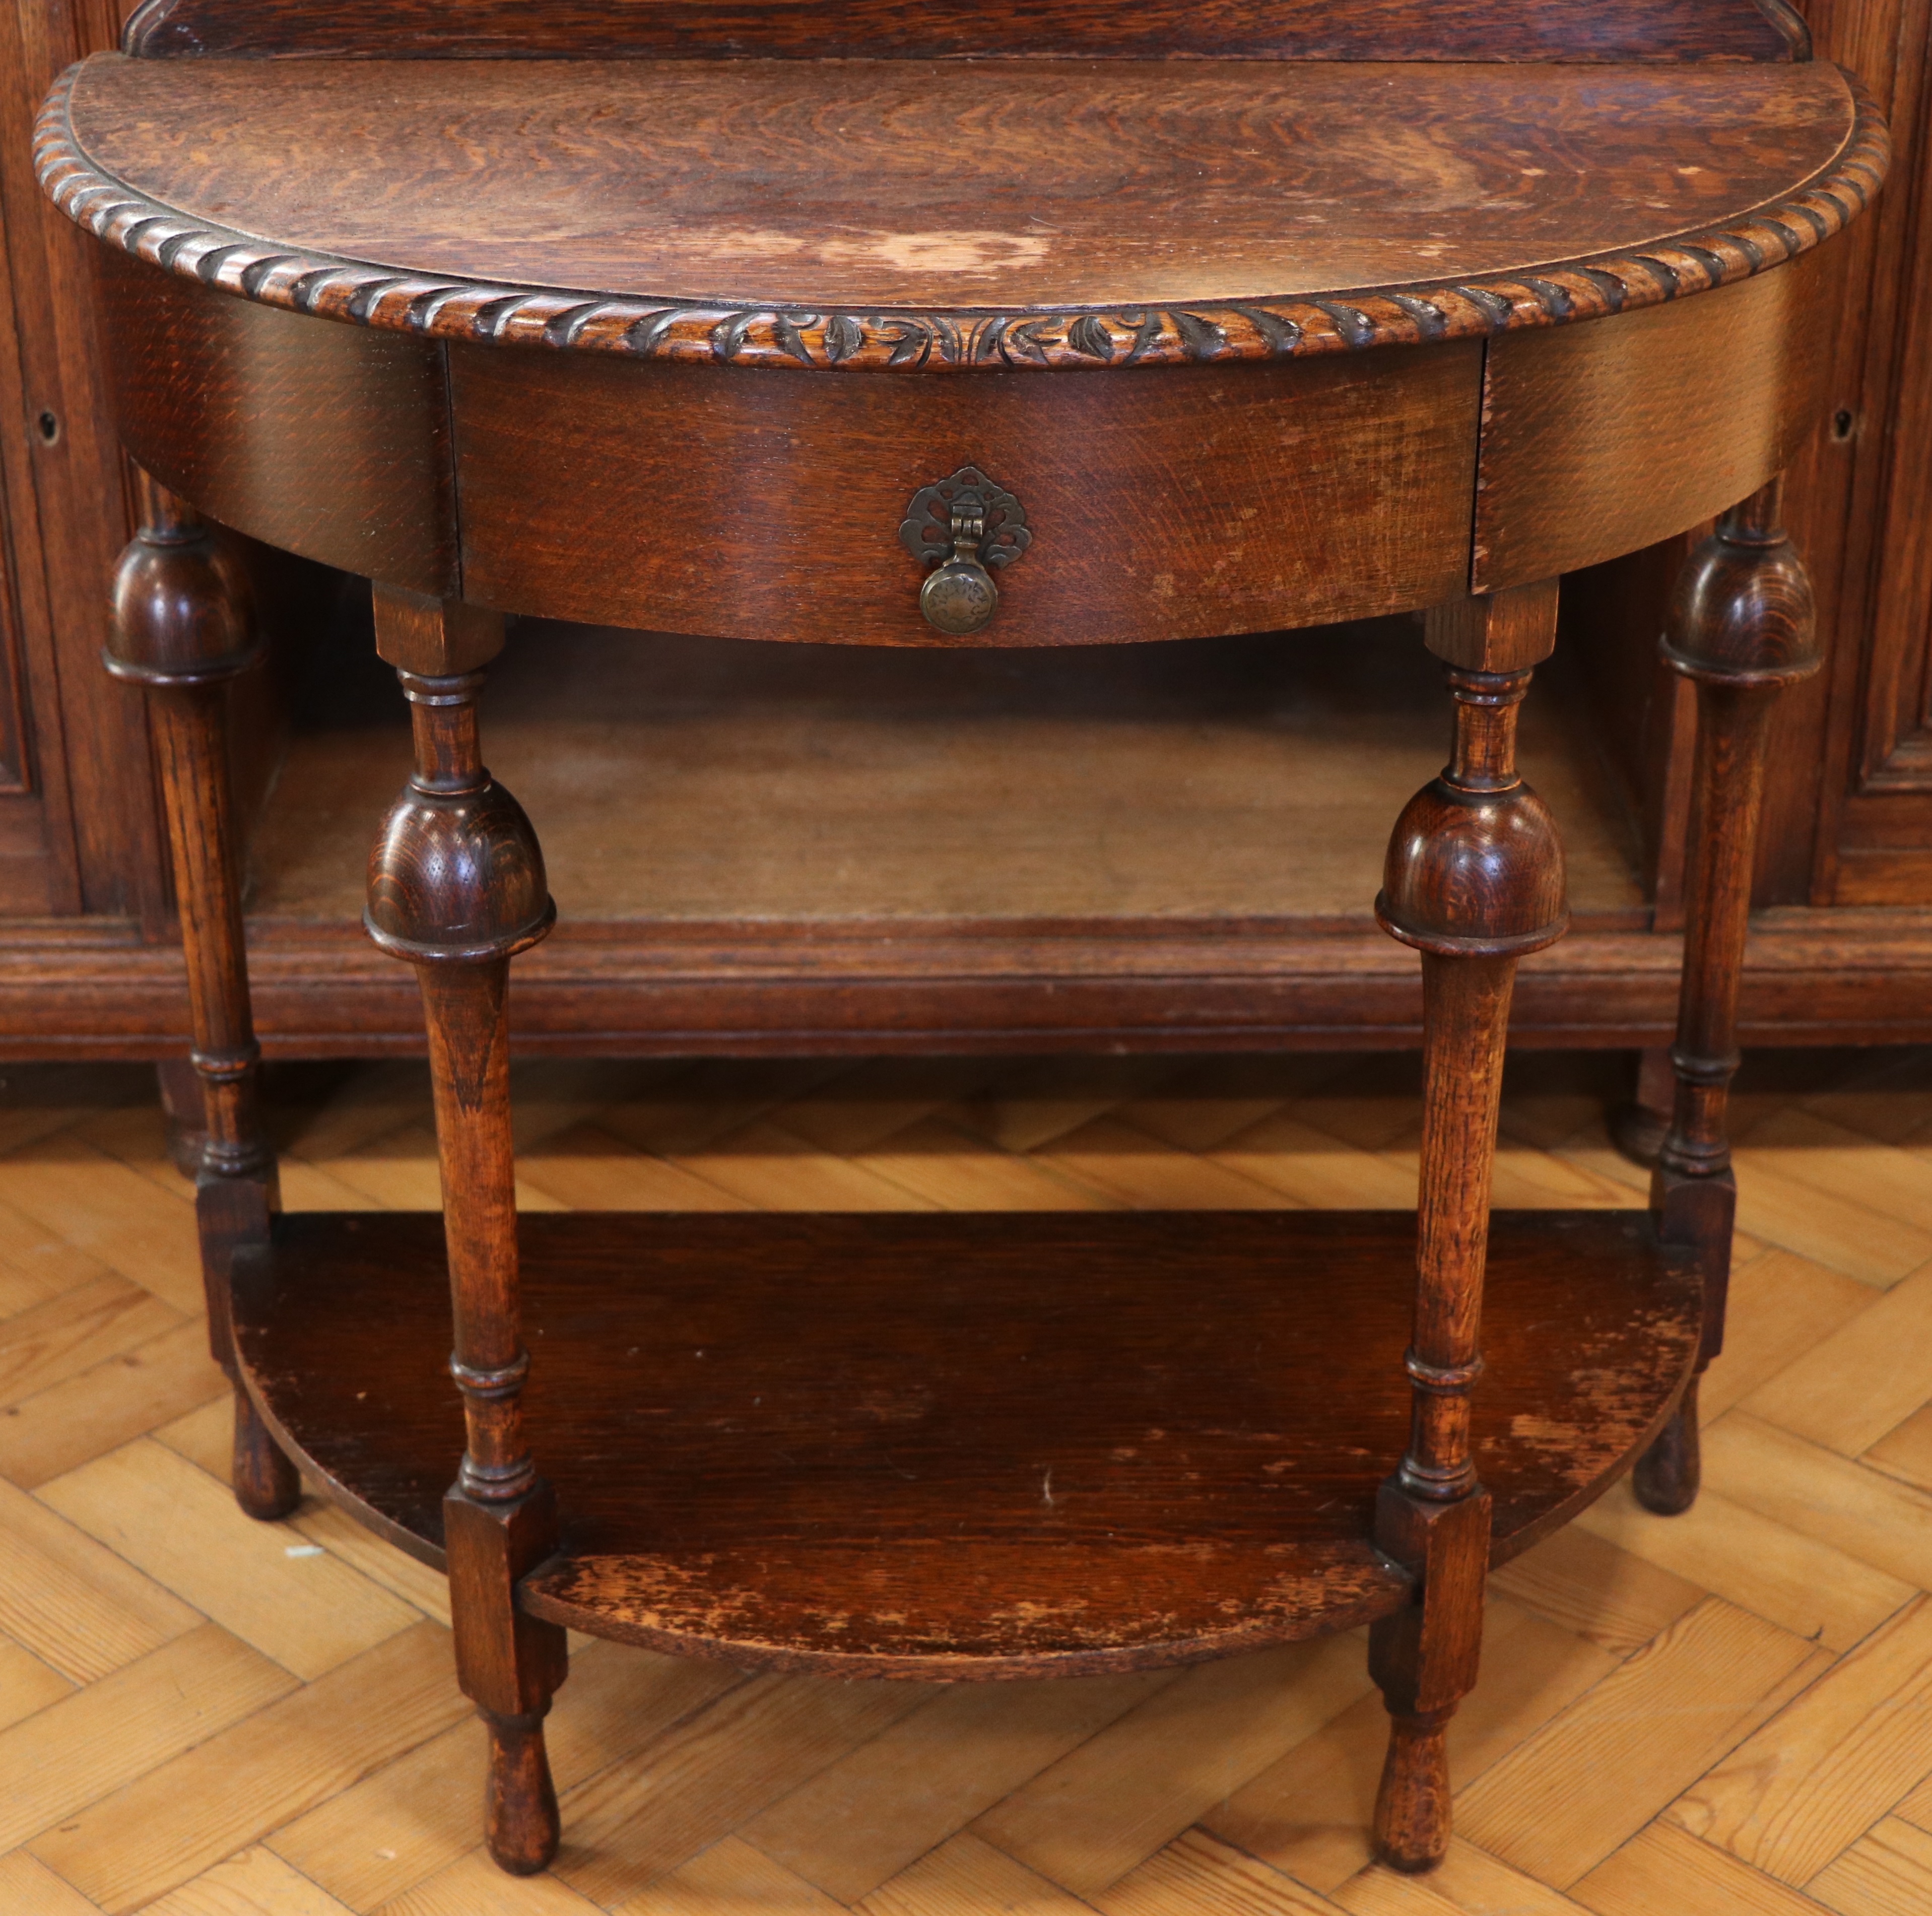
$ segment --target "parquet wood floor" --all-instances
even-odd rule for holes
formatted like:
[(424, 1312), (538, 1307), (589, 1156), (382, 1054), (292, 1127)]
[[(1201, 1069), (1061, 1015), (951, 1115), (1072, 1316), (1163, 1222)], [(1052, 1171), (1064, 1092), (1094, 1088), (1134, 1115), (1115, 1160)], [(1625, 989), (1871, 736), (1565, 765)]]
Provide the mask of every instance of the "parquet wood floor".
[[(1184, 1671), (1077, 1682), (956, 1688), (757, 1677), (586, 1642), (551, 1719), (567, 1844), (554, 1874), (521, 1883), (499, 1875), (476, 1849), (481, 1742), (452, 1677), (442, 1581), (312, 1502), (284, 1526), (253, 1525), (226, 1494), (224, 1386), (203, 1351), (189, 1188), (168, 1162), (150, 1075), (133, 1068), (12, 1068), (0, 1093), (0, 1916), (1928, 1916), (1932, 1882), (1932, 1051), (1767, 1055), (1748, 1066), (1738, 1101), (1742, 1225), (1730, 1347), (1706, 1384), (1708, 1489), (1690, 1516), (1652, 1519), (1622, 1489), (1496, 1579), (1483, 1681), (1454, 1728), (1460, 1834), (1443, 1870), (1418, 1882), (1370, 1865), (1364, 1836), (1384, 1721), (1352, 1636)], [(532, 1065), (518, 1072), (522, 1201), (530, 1207), (938, 1207), (1375, 1204), (1412, 1202), (1418, 1124), (1412, 1060), (1333, 1057)], [(425, 1081), (412, 1065), (286, 1068), (271, 1087), (290, 1207), (433, 1206), (438, 1194)], [(1496, 1196), (1507, 1204), (1632, 1205), (1645, 1180), (1609, 1147), (1602, 1117), (1618, 1060), (1527, 1055), (1512, 1066)]]

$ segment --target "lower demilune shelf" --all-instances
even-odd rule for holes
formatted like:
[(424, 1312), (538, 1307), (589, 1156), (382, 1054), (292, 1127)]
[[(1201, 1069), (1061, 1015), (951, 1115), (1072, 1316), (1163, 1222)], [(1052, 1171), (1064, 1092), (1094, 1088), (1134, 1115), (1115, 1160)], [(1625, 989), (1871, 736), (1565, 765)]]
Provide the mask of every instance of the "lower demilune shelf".
[[(1414, 1285), (1415, 1218), (1409, 1212), (530, 1215), (519, 1219), (530, 1378), (522, 1399), (536, 1456), (562, 1509), (563, 1549), (521, 1585), (525, 1609), (581, 1631), (746, 1666), (923, 1678), (1012, 1678), (1131, 1669), (1204, 1659), (1348, 1627), (1396, 1610), (1412, 1585), (1372, 1543), (1373, 1501), (1407, 1440), (1412, 1391), (1402, 1366)], [(293, 1213), (236, 1263), (236, 1344), (250, 1393), (314, 1486), (424, 1561), (442, 1567), (442, 1498), (464, 1451), (464, 1414), (446, 1366), (451, 1333), (441, 1216), (434, 1213)], [(1646, 1211), (1499, 1212), (1492, 1221), (1474, 1441), (1500, 1562), (1568, 1519), (1630, 1464), (1675, 1406), (1696, 1354), (1702, 1303), (1689, 1254), (1659, 1246)]]

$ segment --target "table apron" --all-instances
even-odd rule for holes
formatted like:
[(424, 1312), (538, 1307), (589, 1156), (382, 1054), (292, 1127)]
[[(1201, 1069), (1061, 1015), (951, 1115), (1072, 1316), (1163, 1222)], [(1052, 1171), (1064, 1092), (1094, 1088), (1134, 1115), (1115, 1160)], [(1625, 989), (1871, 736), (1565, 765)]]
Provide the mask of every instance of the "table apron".
[[(940, 376), (756, 370), (424, 339), (290, 313), (214, 292), (104, 249), (100, 310), (118, 424), (137, 461), (212, 517), (276, 546), (388, 583), (514, 612), (709, 636), (829, 643), (1037, 646), (1177, 638), (1300, 627), (1414, 610), (1595, 564), (1706, 520), (1786, 464), (1826, 405), (1839, 251), (1829, 248), (1734, 286), (1606, 319), (1496, 337), (1294, 360), (1068, 373), (1009, 370)], [(914, 493), (970, 464), (1019, 499), (1033, 544), (999, 574), (1000, 607), (990, 625), (965, 640), (942, 637), (920, 615), (921, 568), (897, 536)]]

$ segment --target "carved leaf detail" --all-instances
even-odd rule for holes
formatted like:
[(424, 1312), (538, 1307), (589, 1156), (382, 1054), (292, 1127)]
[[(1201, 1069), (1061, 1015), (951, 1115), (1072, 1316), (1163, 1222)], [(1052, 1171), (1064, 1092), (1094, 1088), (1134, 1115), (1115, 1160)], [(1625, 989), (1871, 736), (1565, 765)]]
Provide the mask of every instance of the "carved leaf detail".
[(1039, 336), (1042, 330), (1051, 328), (1052, 322), (1050, 319), (1036, 319), (1009, 326), (1005, 334), (1006, 355), (1010, 362), (1016, 350), (1021, 357), (1041, 364), (1047, 363), (1047, 354)]
[(1221, 327), (1216, 322), (1188, 312), (1176, 310), (1171, 316), (1188, 357), (1201, 361), (1214, 358), (1226, 346), (1226, 337)]
[(1330, 319), (1345, 343), (1358, 350), (1375, 342), (1376, 328), (1371, 319), (1359, 309), (1341, 301), (1316, 298), (1309, 303)]
[(891, 345), (887, 362), (890, 367), (898, 367), (913, 361), (922, 364), (931, 350), (932, 336), (925, 326), (917, 322), (902, 319), (878, 323), (879, 338)]
[(1079, 354), (1106, 362), (1112, 360), (1114, 351), (1114, 338), (1103, 320), (1097, 315), (1087, 314), (1073, 321), (1068, 327), (1066, 337), (1069, 346)]
[(1288, 353), (1294, 352), (1301, 337), (1301, 328), (1294, 319), (1261, 306), (1242, 304), (1232, 309), (1253, 325), (1273, 353)]
[(646, 358), (655, 353), (664, 336), (680, 317), (677, 308), (668, 307), (646, 315), (633, 322), (627, 331), (627, 343), (633, 351)]
[(1137, 310), (1124, 312), (1118, 316), (1122, 323), (1133, 328), (1134, 337), (1124, 364), (1135, 364), (1150, 348), (1160, 343), (1162, 331), (1162, 316), (1157, 312)]
[(757, 316), (751, 312), (740, 312), (721, 322), (712, 331), (711, 339), (713, 352), (719, 360), (728, 361), (735, 357), (742, 346), (745, 337)]
[[(1501, 328), (1510, 318), (1514, 310), (1510, 301), (1487, 287), (1465, 283), (1454, 289), (1484, 313), (1493, 327)], [(1640, 258), (1639, 264), (1648, 263)]]
[(834, 314), (826, 320), (824, 332), (827, 358), (836, 365), (859, 349), (864, 340), (863, 329), (856, 320), (845, 314)]
[(775, 330), (780, 344), (804, 366), (811, 367), (814, 363), (811, 351), (804, 336), (805, 329), (817, 325), (817, 315), (779, 315), (775, 322)]

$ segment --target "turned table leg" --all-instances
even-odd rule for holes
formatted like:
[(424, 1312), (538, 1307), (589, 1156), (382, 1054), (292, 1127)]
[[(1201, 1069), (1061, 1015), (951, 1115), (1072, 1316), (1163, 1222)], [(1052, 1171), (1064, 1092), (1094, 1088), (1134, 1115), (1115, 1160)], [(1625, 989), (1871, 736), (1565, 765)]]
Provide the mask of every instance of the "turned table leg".
[(1460, 603), (1430, 615), (1426, 643), (1445, 662), (1456, 712), (1452, 762), (1406, 807), (1393, 833), (1377, 913), (1385, 930), (1421, 951), (1424, 994), (1424, 1102), (1414, 1330), (1405, 1365), (1413, 1387), (1412, 1434), (1398, 1470), (1381, 1488), (1376, 1511), (1376, 1543), (1416, 1576), (1414, 1600), (1371, 1630), (1370, 1666), (1391, 1717), (1391, 1737), (1375, 1814), (1374, 1845), (1382, 1861), (1406, 1872), (1431, 1868), (1444, 1855), (1450, 1829), (1446, 1726), (1476, 1678), (1490, 1550), (1490, 1500), (1479, 1482), (1471, 1441), (1470, 1394), (1480, 1371), (1480, 1327), (1492, 1170), (1508, 1011), (1518, 957), (1552, 943), (1567, 926), (1561, 847), (1549, 814), (1515, 770), (1515, 721), (1534, 666), (1552, 646), (1557, 592), (1553, 582)]
[(1684, 959), (1676, 1039), (1671, 1054), (1676, 1081), (1672, 1115), (1652, 1177), (1652, 1204), (1660, 1240), (1696, 1247), (1705, 1292), (1705, 1322), (1696, 1369), (1678, 1411), (1637, 1465), (1634, 1486), (1644, 1506), (1662, 1515), (1682, 1513), (1694, 1501), (1700, 1480), (1697, 1380), (1722, 1347), (1736, 1196), (1726, 1127), (1728, 1087), (1738, 1063), (1736, 1027), (1767, 747), (1775, 698), (1783, 688), (1811, 675), (1820, 666), (1810, 581), (1780, 523), (1781, 480), (1774, 480), (1724, 514), (1714, 532), (1690, 556), (1677, 583), (1662, 652), (1669, 664), (1696, 685), (1698, 713)]
[(506, 1870), (526, 1874), (545, 1867), (558, 1844), (558, 1813), (544, 1745), (542, 1720), (566, 1673), (565, 1632), (518, 1610), (516, 1585), (557, 1545), (554, 1498), (536, 1471), (523, 1427), (519, 1397), (529, 1359), (522, 1344), (508, 1082), (506, 999), (509, 958), (544, 936), (554, 919), (538, 846), (520, 807), (489, 775), (480, 758), (475, 701), (484, 665), (502, 645), (502, 616), (378, 586), (375, 592), (376, 649), (396, 669), (412, 710), (416, 763), (410, 780), (388, 815), (370, 856), (367, 928), (380, 947), (415, 964), (424, 1001), (434, 1084), (454, 1331), (452, 1368), (466, 1410), (466, 1449), (443, 1510), (458, 1675), (490, 1733), (485, 1825), (492, 1856)]
[(116, 677), (144, 687), (167, 818), (191, 1011), (194, 1066), (201, 1083), (206, 1127), (196, 1174), (196, 1211), (212, 1354), (235, 1384), (234, 1489), (243, 1510), (264, 1520), (287, 1515), (301, 1495), (298, 1473), (273, 1441), (240, 1380), (233, 1343), (230, 1286), (231, 1258), (239, 1246), (266, 1241), (279, 1201), (276, 1165), (262, 1130), (258, 1108), (259, 1049), (253, 1034), (238, 880), (238, 849), (226, 751), (226, 684), (259, 656), (248, 577), (190, 508), (142, 472), (137, 479), (140, 524), (116, 570), (106, 666)]

